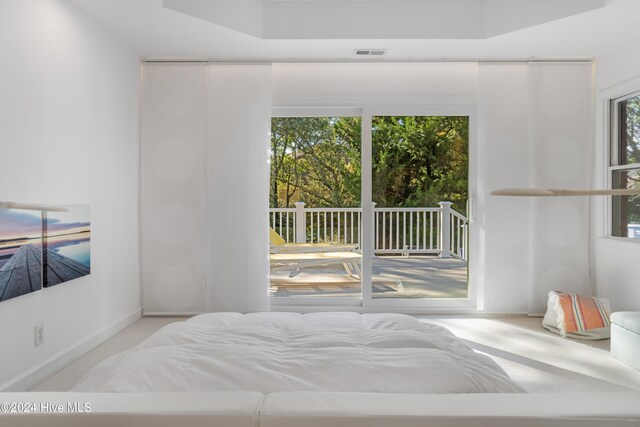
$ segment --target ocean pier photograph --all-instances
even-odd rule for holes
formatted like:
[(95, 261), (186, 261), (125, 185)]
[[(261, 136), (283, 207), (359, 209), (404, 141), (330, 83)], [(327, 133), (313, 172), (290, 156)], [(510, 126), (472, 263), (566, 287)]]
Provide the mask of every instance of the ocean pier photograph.
[(0, 301), (11, 299), (39, 290), (43, 287), (50, 287), (88, 275), (91, 271), (89, 206), (70, 206), (63, 212), (56, 212), (14, 209), (0, 209)]
[(65, 206), (66, 210), (62, 212), (45, 212), (43, 220), (43, 266), (43, 287), (51, 287), (90, 274), (91, 259), (90, 252), (90, 217), (89, 206), (83, 205), (75, 205), (73, 206)]
[(0, 209), (0, 301), (6, 300), (30, 293), (41, 289), (42, 277), (42, 258), (41, 254), (42, 242), (42, 215), (40, 211), (12, 209)]

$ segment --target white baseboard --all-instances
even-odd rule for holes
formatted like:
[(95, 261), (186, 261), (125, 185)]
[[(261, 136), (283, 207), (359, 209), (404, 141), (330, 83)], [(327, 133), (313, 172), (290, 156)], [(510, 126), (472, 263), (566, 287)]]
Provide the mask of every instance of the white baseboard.
[[(345, 311), (361, 313), (377, 313), (386, 312), (414, 315), (465, 315), (477, 317), (496, 316), (518, 316), (543, 317), (545, 313), (529, 313), (522, 311), (496, 312), (478, 311), (472, 308), (439, 308), (429, 307), (425, 308), (415, 307), (372, 307), (352, 306), (333, 306), (311, 305), (273, 305), (270, 311), (305, 313), (336, 311)], [(146, 312), (142, 313), (144, 317), (192, 317), (206, 312)]]
[(76, 344), (76, 345), (49, 358), (25, 373), (0, 385), (0, 391), (4, 392), (15, 391), (28, 391), (38, 384), (74, 361), (89, 351), (101, 344), (138, 320), (142, 317), (142, 309), (141, 307), (124, 316), (112, 324)]
[(201, 314), (206, 313), (204, 312), (150, 312), (144, 311), (143, 314), (144, 317), (192, 317)]

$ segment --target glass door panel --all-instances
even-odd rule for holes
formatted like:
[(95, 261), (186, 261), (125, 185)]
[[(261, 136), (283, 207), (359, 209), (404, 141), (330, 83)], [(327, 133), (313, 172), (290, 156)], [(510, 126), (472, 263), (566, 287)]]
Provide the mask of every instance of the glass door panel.
[(361, 194), (361, 117), (273, 117), (272, 122), (271, 148), (270, 209), (271, 245), (270, 256), (271, 274), (270, 289), (272, 297), (279, 299), (301, 298), (318, 300), (324, 298), (361, 298), (361, 257), (362, 215), (360, 206)]
[(469, 297), (468, 274), (468, 223), (467, 216), (468, 182), (469, 117), (465, 116), (372, 116), (371, 121), (371, 190), (373, 205), (371, 280), (371, 299), (465, 299)]

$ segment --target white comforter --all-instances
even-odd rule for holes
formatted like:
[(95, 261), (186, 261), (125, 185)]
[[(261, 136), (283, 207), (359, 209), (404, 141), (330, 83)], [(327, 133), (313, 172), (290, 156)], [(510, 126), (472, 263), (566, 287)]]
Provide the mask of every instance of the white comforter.
[(477, 353), (447, 330), (434, 324), (422, 323), (412, 317), (394, 314), (318, 313), (304, 315), (292, 313), (213, 313), (196, 316), (186, 321), (169, 324), (135, 347), (105, 360), (88, 372), (72, 391), (115, 392), (180, 391), (256, 391), (265, 393), (285, 391), (316, 391), (430, 393), (516, 392), (522, 391), (491, 358)]

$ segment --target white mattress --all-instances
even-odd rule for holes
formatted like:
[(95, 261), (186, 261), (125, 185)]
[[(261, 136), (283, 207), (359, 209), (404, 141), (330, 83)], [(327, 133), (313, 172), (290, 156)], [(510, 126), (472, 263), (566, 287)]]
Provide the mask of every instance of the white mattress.
[(186, 321), (169, 324), (135, 347), (103, 361), (84, 376), (71, 391), (116, 392), (206, 391), (255, 391), (265, 393), (289, 391), (311, 391), (428, 393), (518, 392), (522, 391), (491, 358), (476, 352), (447, 330), (434, 324), (422, 323), (409, 316), (394, 314), (318, 313), (302, 315), (294, 313), (212, 313), (196, 316)]

